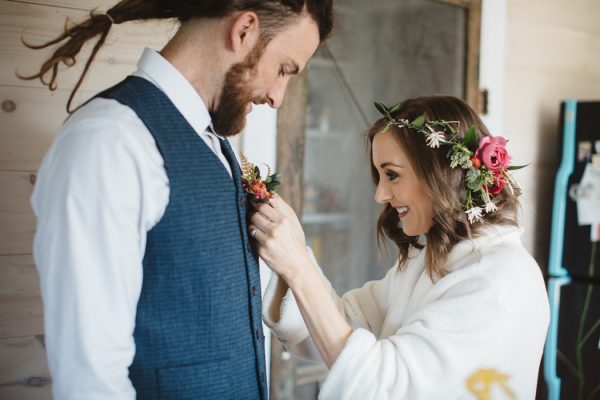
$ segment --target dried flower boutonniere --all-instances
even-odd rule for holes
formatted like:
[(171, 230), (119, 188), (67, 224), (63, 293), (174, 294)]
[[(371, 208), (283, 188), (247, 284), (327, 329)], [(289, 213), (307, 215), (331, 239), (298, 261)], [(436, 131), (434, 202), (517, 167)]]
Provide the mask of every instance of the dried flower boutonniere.
[(242, 177), (242, 185), (247, 195), (249, 201), (257, 203), (268, 203), (271, 198), (276, 194), (276, 191), (280, 184), (279, 178), (282, 176), (280, 172), (271, 173), (271, 169), (268, 165), (264, 164), (267, 168), (267, 173), (265, 178), (263, 179), (259, 166), (250, 163), (244, 155), (241, 155)]

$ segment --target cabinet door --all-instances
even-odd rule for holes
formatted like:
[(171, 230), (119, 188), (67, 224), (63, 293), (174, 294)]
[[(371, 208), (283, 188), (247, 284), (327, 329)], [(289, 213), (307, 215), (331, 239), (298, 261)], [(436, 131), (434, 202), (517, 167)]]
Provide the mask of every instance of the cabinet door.
[[(448, 94), (463, 98), (477, 108), (477, 57), (479, 45), (480, 2), (465, 0), (379, 0), (371, 3), (360, 0), (337, 0), (337, 25), (331, 40), (317, 51), (302, 75), (292, 83), (278, 117), (278, 168), (287, 178), (281, 191), (301, 216), (308, 242), (326, 275), (339, 294), (363, 285), (366, 281), (381, 278), (397, 259), (397, 249), (391, 244), (386, 251), (378, 248), (376, 237), (376, 223), (381, 206), (374, 201), (375, 188), (371, 179), (364, 131), (380, 116), (372, 104), (375, 99), (391, 105), (405, 98), (436, 94)], [(273, 340), (271, 364), (271, 398), (275, 400), (288, 399), (303, 400), (317, 398), (319, 386), (328, 372), (325, 367), (298, 360), (288, 354), (278, 341)]]

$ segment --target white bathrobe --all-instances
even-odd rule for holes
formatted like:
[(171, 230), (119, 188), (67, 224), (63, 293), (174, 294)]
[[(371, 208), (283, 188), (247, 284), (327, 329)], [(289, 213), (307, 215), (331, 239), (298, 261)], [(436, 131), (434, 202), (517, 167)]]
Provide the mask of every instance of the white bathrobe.
[[(502, 398), (534, 399), (540, 362), (549, 321), (549, 306), (543, 278), (538, 266), (519, 241), (523, 230), (512, 227), (487, 226), (482, 237), (457, 244), (450, 253), (447, 262), (448, 275), (433, 282), (424, 269), (425, 250), (412, 249), (407, 263), (402, 269), (392, 268), (382, 280), (368, 282), (362, 288), (353, 290), (340, 297), (336, 295), (326, 278), (322, 275), (338, 307), (352, 327), (353, 332), (325, 380), (319, 396), (321, 400), (475, 399), (474, 390), (486, 391), (485, 384), (477, 378), (484, 376), (493, 377), (489, 391)], [(266, 323), (289, 350), (299, 356), (321, 362), (290, 289), (283, 298), (278, 293), (279, 278), (273, 273), (264, 297), (263, 316)], [(274, 320), (278, 310), (279, 320)]]

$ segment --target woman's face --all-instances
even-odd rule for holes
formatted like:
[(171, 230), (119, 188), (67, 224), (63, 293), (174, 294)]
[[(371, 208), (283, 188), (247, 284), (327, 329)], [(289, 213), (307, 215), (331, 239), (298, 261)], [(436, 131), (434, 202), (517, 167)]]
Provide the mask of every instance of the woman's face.
[(375, 196), (376, 201), (382, 204), (388, 203), (397, 211), (399, 218), (402, 222), (402, 229), (406, 235), (414, 236), (428, 232), (433, 223), (433, 203), (414, 171), (405, 152), (391, 131), (387, 130), (374, 136), (372, 147), (373, 161), (379, 175), (379, 180)]

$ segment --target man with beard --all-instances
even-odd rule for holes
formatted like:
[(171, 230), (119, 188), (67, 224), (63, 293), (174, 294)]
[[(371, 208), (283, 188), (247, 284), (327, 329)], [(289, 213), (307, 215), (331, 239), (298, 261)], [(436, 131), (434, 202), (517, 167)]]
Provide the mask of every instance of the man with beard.
[(100, 35), (80, 81), (114, 23), (178, 17), (182, 26), (160, 53), (145, 49), (134, 74), (77, 109), (64, 124), (40, 167), (32, 202), (38, 221), (34, 250), (44, 302), (46, 343), (55, 399), (167, 398), (188, 399), (267, 399), (258, 263), (250, 248), (246, 225), (247, 210), (238, 164), (226, 137), (239, 133), (253, 104), (268, 103), (272, 108), (280, 107), (289, 78), (299, 72), (332, 29), (332, 1), (288, 0), (173, 1), (123, 0), (104, 14), (94, 14), (46, 45), (64, 42), (31, 80), (51, 74), (48, 85), (54, 89), (57, 65), (71, 64), (84, 42)]

